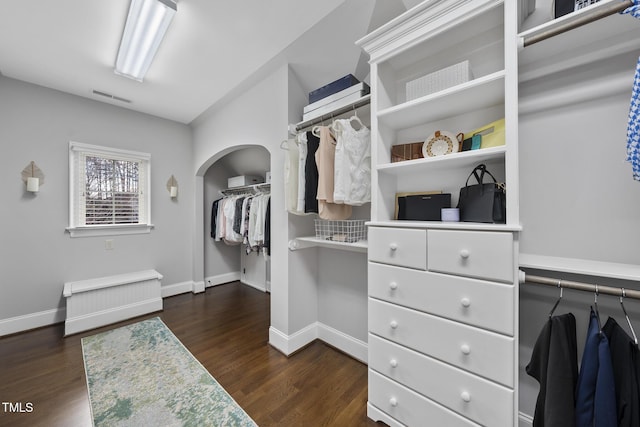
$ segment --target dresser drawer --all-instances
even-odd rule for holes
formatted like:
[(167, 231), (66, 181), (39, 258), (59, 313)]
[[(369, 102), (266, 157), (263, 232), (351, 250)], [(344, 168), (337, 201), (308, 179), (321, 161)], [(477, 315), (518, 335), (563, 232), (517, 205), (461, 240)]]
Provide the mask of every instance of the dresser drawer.
[(427, 245), (426, 230), (402, 229), (394, 228), (370, 227), (368, 230), (368, 254), (369, 260), (377, 262), (425, 270), (427, 266)]
[(514, 279), (513, 258), (513, 234), (508, 232), (490, 232), (443, 230), (429, 230), (427, 238), (428, 244), (428, 270), (513, 283)]
[(424, 271), (420, 271), (373, 263), (368, 264), (369, 296), (476, 326), (513, 336), (514, 332), (514, 286), (468, 278)]
[(513, 390), (479, 377), (373, 335), (369, 335), (368, 343), (369, 349), (369, 368), (378, 372), (442, 405), (483, 425), (500, 427), (512, 425), (514, 419)]
[(470, 326), (375, 299), (369, 297), (368, 312), (368, 320), (370, 332), (420, 352), (477, 374), (510, 387), (514, 387), (514, 339), (509, 337)]
[(426, 426), (466, 427), (479, 425), (461, 416), (409, 389), (369, 369), (368, 378), (368, 397), (369, 403), (386, 413), (404, 425), (411, 427)]

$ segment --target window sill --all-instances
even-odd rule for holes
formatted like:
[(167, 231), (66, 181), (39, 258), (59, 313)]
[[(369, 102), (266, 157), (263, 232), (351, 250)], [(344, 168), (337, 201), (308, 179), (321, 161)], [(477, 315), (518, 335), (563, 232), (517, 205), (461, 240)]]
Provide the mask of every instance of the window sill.
[(134, 224), (132, 225), (111, 225), (97, 226), (75, 227), (67, 227), (66, 231), (70, 233), (70, 237), (81, 237), (104, 236), (120, 235), (143, 234), (148, 234), (154, 226), (153, 224)]

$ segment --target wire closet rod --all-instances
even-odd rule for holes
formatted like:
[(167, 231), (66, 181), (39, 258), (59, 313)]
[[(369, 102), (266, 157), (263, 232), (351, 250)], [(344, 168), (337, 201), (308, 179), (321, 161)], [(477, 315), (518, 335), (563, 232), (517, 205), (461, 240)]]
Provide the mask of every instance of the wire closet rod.
[(296, 125), (296, 132), (301, 130), (322, 122), (327, 119), (335, 117), (345, 113), (365, 106), (370, 104), (370, 95), (365, 95), (365, 96), (354, 102), (331, 112), (309, 120), (301, 122)]
[(599, 8), (590, 13), (585, 13), (574, 19), (568, 19), (561, 24), (533, 34), (523, 36), (523, 46), (526, 47), (581, 26), (620, 12), (634, 5), (633, 0), (626, 0), (621, 2), (613, 2), (605, 7)]
[[(520, 271), (520, 283), (532, 283), (549, 286), (585, 291), (595, 293), (596, 291), (596, 285), (587, 283), (551, 278), (540, 276), (526, 274), (522, 271)], [(640, 291), (614, 287), (597, 285), (597, 290), (598, 294), (605, 294), (634, 299), (640, 299)]]

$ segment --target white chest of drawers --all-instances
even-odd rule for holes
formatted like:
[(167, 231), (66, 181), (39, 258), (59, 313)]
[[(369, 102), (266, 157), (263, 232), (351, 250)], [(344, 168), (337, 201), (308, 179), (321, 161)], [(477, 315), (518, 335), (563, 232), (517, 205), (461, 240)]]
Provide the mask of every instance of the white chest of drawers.
[[(369, 230), (370, 245), (368, 271), (369, 281), (368, 291), (369, 359), (369, 417), (383, 421), (392, 426), (432, 426), (475, 425), (503, 427), (512, 425), (517, 407), (515, 403), (516, 373), (515, 311), (514, 240), (512, 231), (453, 230), (438, 228), (410, 229), (371, 226)], [(408, 261), (393, 255), (410, 248), (414, 256)]]

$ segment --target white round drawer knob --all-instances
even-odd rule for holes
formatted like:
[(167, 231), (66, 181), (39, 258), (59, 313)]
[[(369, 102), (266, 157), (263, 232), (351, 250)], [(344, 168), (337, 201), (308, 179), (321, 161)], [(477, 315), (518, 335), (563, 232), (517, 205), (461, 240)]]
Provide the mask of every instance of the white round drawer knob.
[(396, 329), (398, 326), (398, 322), (394, 320), (390, 322), (390, 326), (392, 329)]
[(391, 359), (390, 361), (390, 365), (392, 368), (396, 368), (398, 365), (398, 363), (396, 359)]
[(398, 249), (398, 245), (395, 243), (391, 243), (390, 246), (389, 246), (392, 251), (396, 251)]
[(461, 305), (464, 307), (468, 307), (472, 304), (471, 303), (470, 299), (465, 297), (461, 299)]
[(469, 250), (465, 249), (462, 249), (460, 252), (460, 256), (462, 259), (466, 259), (469, 258), (470, 254)]
[(390, 398), (389, 402), (391, 406), (396, 407), (398, 404), (398, 402), (396, 398), (395, 397), (391, 397), (393, 398)]
[(469, 355), (471, 351), (470, 346), (467, 344), (462, 344), (460, 348), (461, 352), (466, 355)]
[(396, 290), (398, 288), (398, 284), (395, 282), (391, 282), (389, 285), (390, 289), (392, 290)]
[(463, 391), (460, 396), (463, 401), (468, 403), (469, 402), (471, 401), (471, 397), (468, 391)]

